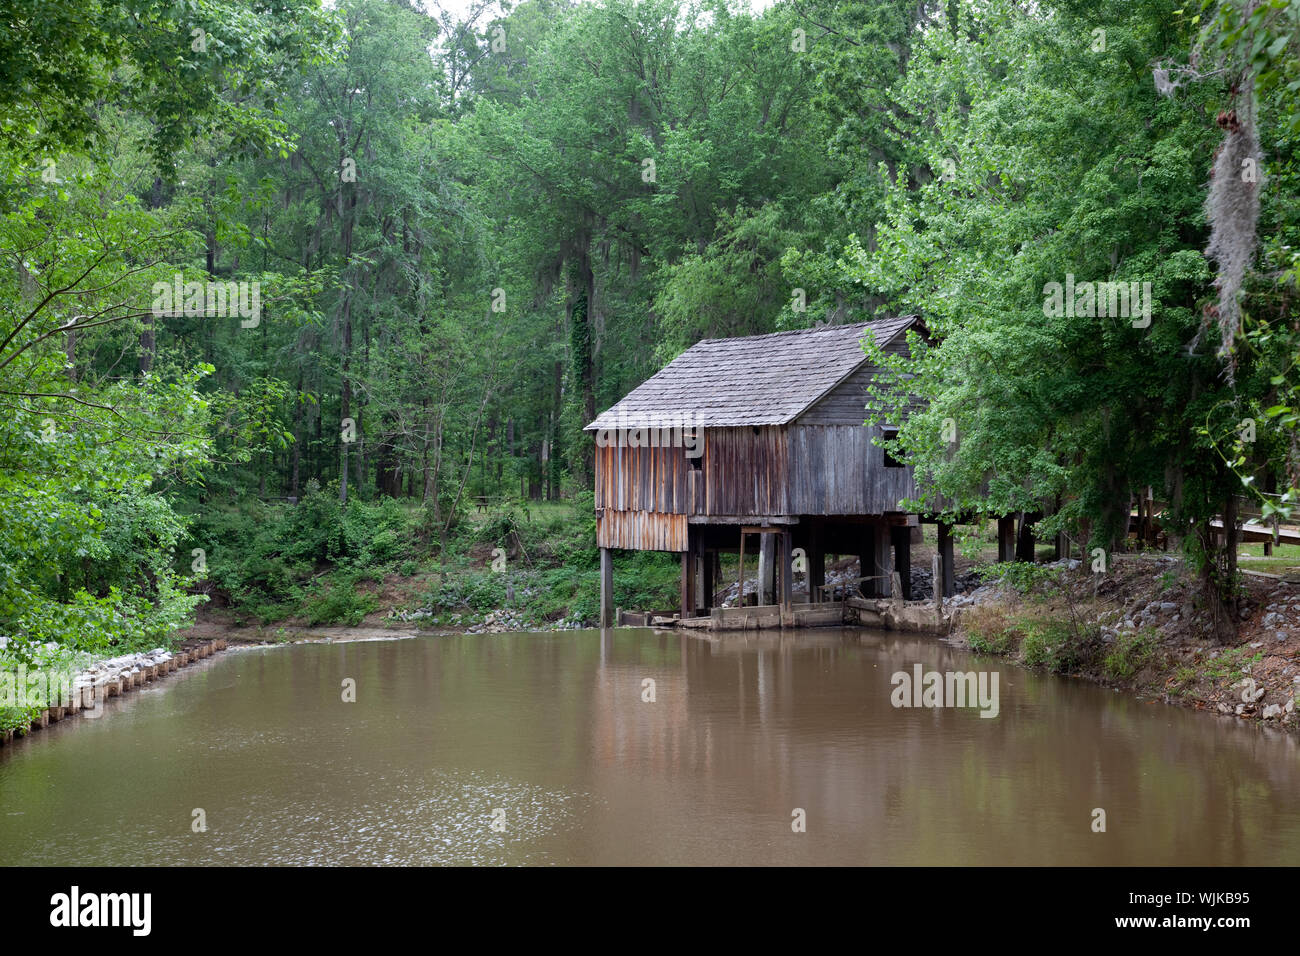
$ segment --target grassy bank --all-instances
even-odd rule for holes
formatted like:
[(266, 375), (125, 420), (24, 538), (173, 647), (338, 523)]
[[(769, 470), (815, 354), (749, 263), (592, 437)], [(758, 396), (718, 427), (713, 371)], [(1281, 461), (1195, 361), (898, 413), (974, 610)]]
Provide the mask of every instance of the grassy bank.
[[(336, 489), (326, 488), (309, 495), (296, 505), (257, 502), (227, 511), (209, 510), (193, 516), (191, 550), (200, 548), (207, 571), (202, 586), (212, 601), (200, 611), (200, 620), (222, 619), (237, 625), (350, 626), (416, 619), (430, 626), (461, 626), (504, 608), (522, 627), (593, 626), (598, 616), (598, 553), (591, 496), (560, 502), (515, 502), (459, 513), (448, 529), (420, 505), (392, 499), (339, 505)], [(646, 552), (623, 556), (615, 583), (615, 604), (626, 607), (672, 607), (677, 599), (680, 565), (675, 555)]]
[(1138, 696), (1244, 718), (1266, 720), (1295, 728), (1294, 700), (1300, 684), (1300, 586), (1256, 575), (1244, 575), (1241, 586), (1245, 599), (1237, 640), (1225, 646), (1208, 639), (1208, 612), (1199, 605), (1195, 586), (1179, 557), (1126, 554), (1105, 576), (1056, 566), (1003, 565), (988, 570), (997, 593), (962, 611), (959, 633), (973, 651), (1009, 658), (1026, 667), (1118, 687)]

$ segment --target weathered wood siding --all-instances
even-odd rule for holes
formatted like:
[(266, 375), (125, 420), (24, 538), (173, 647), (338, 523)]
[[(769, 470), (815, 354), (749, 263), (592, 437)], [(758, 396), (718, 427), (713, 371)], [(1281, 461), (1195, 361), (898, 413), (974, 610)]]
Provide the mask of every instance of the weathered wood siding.
[(866, 417), (866, 389), (878, 370), (874, 365), (864, 365), (798, 418), (796, 423), (812, 425), (862, 425)]
[(694, 513), (708, 515), (768, 516), (790, 514), (787, 504), (787, 449), (785, 432), (780, 427), (736, 427), (705, 429), (705, 452), (703, 462), (705, 500)]
[(654, 550), (685, 551), (685, 516), (876, 515), (899, 510), (899, 501), (916, 493), (910, 468), (885, 468), (883, 451), (870, 440), (880, 429), (853, 423), (705, 429), (700, 469), (693, 468), (682, 447), (596, 447), (596, 507), (606, 514), (600, 525), (602, 546)]
[(641, 511), (620, 511), (607, 509), (597, 517), (597, 546), (628, 549), (682, 552), (688, 550), (688, 520), (685, 514), (676, 515)]
[(595, 448), (596, 468), (595, 507), (618, 511), (692, 515), (786, 515), (786, 451), (784, 431), (775, 427), (748, 427), (705, 429), (699, 469), (693, 468), (682, 447), (631, 447), (612, 445)]
[[(831, 391), (796, 419), (795, 424), (820, 425), (862, 425), (866, 418), (867, 390), (872, 380), (880, 371), (879, 366), (865, 364), (848, 376)], [(910, 352), (905, 336), (900, 335), (885, 346), (886, 353), (907, 356)]]
[(598, 445), (595, 449), (596, 480), (595, 491), (595, 507), (623, 511), (637, 511), (682, 514), (692, 513), (693, 505), (693, 487), (699, 484), (698, 472), (694, 477), (683, 447), (631, 447), (612, 445), (602, 447)]
[(858, 425), (795, 425), (787, 429), (789, 456), (789, 513), (811, 515), (876, 515), (899, 510), (899, 501), (915, 493), (911, 468), (885, 468), (883, 449), (873, 444), (871, 439), (880, 429)]

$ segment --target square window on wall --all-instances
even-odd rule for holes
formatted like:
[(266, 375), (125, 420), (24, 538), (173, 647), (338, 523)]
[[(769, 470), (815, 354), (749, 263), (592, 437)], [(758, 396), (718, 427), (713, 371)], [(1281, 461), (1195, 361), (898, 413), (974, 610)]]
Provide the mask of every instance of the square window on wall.
[[(884, 466), (887, 468), (905, 468), (904, 463), (896, 459), (887, 448), (882, 449), (884, 456)], [(899, 431), (898, 427), (888, 426), (883, 426), (881, 430), (881, 436), (884, 441), (892, 441), (897, 438)]]

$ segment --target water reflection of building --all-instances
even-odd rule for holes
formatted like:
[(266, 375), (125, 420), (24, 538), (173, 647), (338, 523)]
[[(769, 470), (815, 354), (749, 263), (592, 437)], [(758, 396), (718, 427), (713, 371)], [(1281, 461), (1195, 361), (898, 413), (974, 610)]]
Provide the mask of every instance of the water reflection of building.
[[(646, 772), (678, 772), (701, 761), (708, 766), (708, 729), (700, 740), (699, 726), (691, 724), (688, 669), (681, 666), (682, 645), (689, 639), (684, 635), (666, 636), (657, 647), (664, 652), (661, 660), (620, 660), (612, 631), (603, 632), (601, 665), (596, 669), (590, 728), (592, 753), (598, 766), (634, 766)], [(654, 702), (644, 699), (649, 693), (644, 681), (653, 680)]]

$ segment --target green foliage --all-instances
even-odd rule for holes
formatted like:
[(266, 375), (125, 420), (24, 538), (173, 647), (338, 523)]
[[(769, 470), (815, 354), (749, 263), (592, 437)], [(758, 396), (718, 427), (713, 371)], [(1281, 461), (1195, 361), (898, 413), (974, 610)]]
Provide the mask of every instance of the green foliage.
[(352, 626), (358, 626), (365, 616), (380, 607), (375, 595), (357, 590), (357, 577), (337, 574), (328, 585), (322, 588), (308, 588), (306, 594), (306, 615), (309, 625), (334, 624)]
[(1000, 656), (1009, 654), (1018, 647), (1022, 635), (1013, 627), (1005, 626), (1005, 622), (994, 620), (977, 620), (968, 624), (966, 630), (969, 647), (975, 652)]
[(1130, 678), (1142, 668), (1151, 657), (1154, 651), (1154, 641), (1152, 635), (1144, 630), (1120, 633), (1104, 657), (1103, 668), (1106, 675), (1116, 680)]
[(1061, 568), (1019, 561), (979, 565), (975, 570), (981, 580), (987, 583), (994, 583), (1011, 587), (1022, 594), (1027, 594), (1044, 586), (1056, 583), (1061, 578)]
[[(921, 314), (930, 336), (913, 336), (911, 357), (885, 355), (863, 418), (892, 421), (913, 395), (894, 454), (915, 464), (921, 509), (968, 513), (1049, 512), (1040, 534), (1065, 529), (1108, 548), (1126, 523), (1131, 492), (1151, 485), (1170, 506), (1164, 525), (1187, 536), (1209, 582), (1228, 596), (1236, 584), (1228, 553), (1208, 547), (1207, 524), (1243, 486), (1270, 515), (1294, 515), (1300, 481), (1300, 340), (1295, 317), (1300, 261), (1296, 2), (1205, 1), (1200, 11), (1174, 0), (936, 3), (811, 0), (762, 10), (664, 0), (524, 0), (486, 24), (395, 0), (192, 0), (14, 0), (0, 44), (0, 259), (0, 630), (98, 651), (164, 640), (208, 593), (268, 621), (298, 614), (340, 621), (364, 616), (366, 586), (394, 570), (441, 569), (440, 603), (499, 607), (502, 581), (482, 569), (484, 548), (508, 551), (517, 596), (531, 615), (595, 617), (596, 558), (587, 421), (696, 340), (903, 313)], [(1214, 275), (1206, 263), (1205, 183), (1224, 133), (1210, 120), (1254, 81), (1263, 155), (1256, 268), (1244, 280), (1231, 383), (1209, 337)], [(1046, 287), (1067, 279), (1151, 282), (1153, 323), (1045, 311)], [(251, 327), (227, 315), (156, 315), (153, 285), (181, 281), (258, 282), (263, 314)], [(672, 605), (677, 570), (671, 557), (644, 554), (620, 563), (616, 600), (628, 606)], [(1177, 78), (1194, 50), (1204, 74), (1166, 98), (1154, 91), (1153, 67)], [(997, 572), (1013, 588), (1032, 591), (1040, 573), (1017, 566)], [(1254, 442), (1240, 436), (1243, 418), (1259, 425)], [(975, 557), (984, 531), (962, 541)]]
[[(102, 131), (96, 104), (108, 98), (147, 117), (152, 124), (151, 147), (160, 164), (168, 168), (173, 152), (211, 122), (220, 121), (256, 143), (281, 145), (283, 128), (273, 120), (277, 78), (285, 68), (318, 59), (337, 32), (337, 23), (317, 0), (194, 0), (182, 6), (163, 0), (7, 0), (0, 40), (0, 74), (8, 78), (0, 95), (0, 146), (11, 151), (33, 146), (40, 150), (87, 149)], [(237, 92), (244, 100), (236, 109), (222, 94)]]

